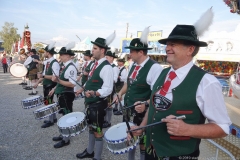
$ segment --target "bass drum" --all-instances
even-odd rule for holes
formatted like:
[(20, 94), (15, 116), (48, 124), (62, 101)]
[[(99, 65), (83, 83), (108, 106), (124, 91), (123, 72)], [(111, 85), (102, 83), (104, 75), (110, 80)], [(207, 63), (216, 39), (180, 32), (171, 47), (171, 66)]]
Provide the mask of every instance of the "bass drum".
[(15, 63), (11, 65), (9, 70), (12, 76), (17, 77), (22, 77), (26, 75), (28, 71), (27, 69), (23, 64), (19, 63)]

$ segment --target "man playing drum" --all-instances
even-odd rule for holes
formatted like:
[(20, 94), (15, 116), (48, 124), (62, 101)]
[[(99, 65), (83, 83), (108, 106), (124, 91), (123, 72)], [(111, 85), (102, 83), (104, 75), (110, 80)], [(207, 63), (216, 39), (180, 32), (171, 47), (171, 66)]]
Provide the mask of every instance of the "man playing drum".
[[(76, 155), (79, 159), (86, 158), (92, 158), (95, 160), (100, 160), (103, 148), (103, 133), (102, 129), (104, 121), (105, 111), (104, 109), (108, 106), (108, 102), (106, 97), (112, 93), (113, 85), (113, 70), (111, 66), (105, 57), (109, 44), (114, 40), (115, 36), (115, 31), (114, 34), (109, 36), (106, 40), (102, 38), (98, 38), (93, 42), (92, 54), (96, 61), (92, 69), (89, 74), (88, 80), (85, 84), (85, 89), (87, 90), (85, 93), (85, 103), (87, 110), (87, 116), (89, 127), (89, 143), (87, 148), (83, 152)], [(77, 93), (78, 94), (84, 91), (80, 89)], [(94, 145), (95, 147), (95, 153), (94, 150)]]
[[(62, 110), (63, 115), (70, 113), (73, 111), (72, 106), (73, 108), (73, 103), (75, 96), (74, 91), (74, 87), (76, 84), (74, 80), (75, 80), (77, 76), (77, 72), (76, 68), (72, 62), (71, 57), (75, 55), (71, 50), (74, 46), (72, 48), (69, 43), (66, 47), (62, 47), (59, 52), (60, 56), (61, 62), (63, 62), (63, 67), (60, 73), (58, 78), (55, 72), (53, 77), (52, 75), (52, 81), (58, 83), (56, 87), (52, 89), (49, 93), (50, 97), (54, 92), (56, 94), (58, 98), (58, 102)], [(54, 145), (54, 148), (60, 148), (64, 146), (66, 146), (70, 144), (70, 138), (68, 137), (62, 137), (61, 135), (57, 137), (53, 137), (53, 141), (61, 141)]]
[[(37, 54), (36, 56), (36, 51), (35, 49), (31, 49), (30, 54), (30, 55), (26, 60), (24, 63), (24, 65), (28, 68), (29, 72), (29, 76), (28, 76), (30, 81), (30, 85), (31, 87), (34, 86), (37, 81), (37, 71), (38, 73), (37, 64), (39, 63), (32, 61), (35, 59), (39, 60), (39, 56)], [(36, 88), (32, 88), (32, 93), (29, 93), (29, 95), (36, 95), (37, 93), (35, 89)]]
[[(113, 68), (114, 80), (113, 89), (112, 94), (108, 97), (108, 101), (110, 105), (111, 104), (113, 99), (114, 93), (115, 95), (115, 90), (116, 86), (115, 85), (118, 79), (119, 70), (117, 66), (113, 63), (115, 57), (116, 58), (118, 57), (115, 54), (115, 49), (111, 49), (111, 51), (107, 51), (106, 56), (106, 58), (112, 67)], [(107, 128), (111, 126), (111, 119), (113, 112), (113, 108), (111, 105), (106, 111), (105, 121), (103, 125), (103, 128)]]
[[(214, 76), (207, 73), (193, 64), (193, 57), (199, 52), (199, 47), (203, 47), (208, 46), (206, 42), (199, 41), (198, 37), (207, 29), (201, 25), (212, 21), (203, 16), (201, 19), (205, 21), (199, 21), (194, 25), (178, 25), (173, 29), (168, 38), (159, 40), (159, 43), (166, 45), (167, 60), (172, 66), (163, 70), (153, 86), (148, 110), (140, 126), (161, 121), (165, 123), (153, 127), (145, 128), (147, 130), (146, 141), (146, 159), (156, 160), (163, 159), (175, 160), (184, 159), (194, 160), (198, 158), (200, 150), (199, 149), (201, 138), (210, 138), (208, 139), (224, 137), (229, 133), (229, 126), (231, 122), (227, 112), (222, 93), (222, 89), (220, 83)], [(136, 106), (135, 109), (140, 113), (145, 110), (145, 106)], [(175, 119), (175, 116), (185, 115), (187, 119), (181, 120)], [(134, 135), (142, 135), (143, 129), (133, 132)], [(207, 12), (208, 17), (214, 17), (208, 14), (212, 14), (211, 10)], [(209, 122), (205, 123), (207, 118)], [(131, 127), (135, 129), (139, 127)]]
[[(145, 101), (149, 100), (151, 92), (152, 87), (155, 82), (156, 79), (159, 75), (162, 70), (162, 67), (154, 61), (149, 58), (147, 54), (149, 49), (150, 50), (153, 48), (148, 48), (148, 44), (147, 37), (142, 36), (141, 38), (137, 38), (133, 39), (130, 43), (130, 46), (125, 48), (131, 49), (130, 50), (130, 56), (134, 63), (133, 65), (129, 67), (129, 72), (127, 80), (124, 84), (123, 88), (119, 91), (118, 95), (121, 100), (122, 94), (126, 94), (124, 98), (124, 102), (126, 106), (130, 106), (139, 101)], [(140, 125), (145, 114), (145, 112), (139, 114), (132, 108), (127, 111), (127, 117), (125, 117), (123, 119), (124, 122), (126, 118), (130, 120), (129, 116), (133, 116), (133, 123), (137, 125)], [(144, 137), (143, 135), (141, 138), (140, 136), (140, 160), (144, 160), (145, 156)], [(129, 151), (128, 156), (128, 160), (134, 160), (135, 158), (135, 153), (136, 149), (134, 149)], [(144, 35), (148, 36), (149, 28), (147, 28), (143, 31), (142, 35)]]
[[(57, 53), (54, 50), (54, 44), (56, 43), (54, 43), (45, 47), (44, 51), (44, 57), (48, 59), (44, 62), (45, 64), (43, 74), (43, 78), (40, 78), (37, 82), (37, 83), (32, 87), (37, 88), (38, 84), (42, 82), (43, 80), (43, 85), (44, 103), (46, 105), (48, 105), (53, 103), (53, 95), (49, 96), (49, 92), (57, 85), (57, 83), (52, 81), (52, 76), (54, 75), (55, 77), (54, 72), (58, 77), (59, 75), (60, 66), (57, 61), (53, 56), (53, 55)], [(42, 128), (46, 128), (51, 126), (58, 121), (55, 113), (49, 116), (49, 121), (44, 121), (44, 123), (46, 123), (41, 126)]]

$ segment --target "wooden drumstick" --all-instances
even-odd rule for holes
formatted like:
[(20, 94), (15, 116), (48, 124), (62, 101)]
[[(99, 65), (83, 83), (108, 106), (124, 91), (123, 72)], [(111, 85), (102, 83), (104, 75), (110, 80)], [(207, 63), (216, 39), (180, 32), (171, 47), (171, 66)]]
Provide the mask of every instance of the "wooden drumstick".
[[(134, 130), (135, 131), (145, 128), (154, 126), (160, 124), (165, 123), (161, 121), (157, 122), (144, 126), (134, 129), (130, 130), (127, 131), (128, 134), (130, 132), (131, 134)], [(179, 119), (177, 120), (181, 119), (185, 119), (187, 117), (184, 115), (180, 115), (182, 116), (178, 116), (172, 119)]]

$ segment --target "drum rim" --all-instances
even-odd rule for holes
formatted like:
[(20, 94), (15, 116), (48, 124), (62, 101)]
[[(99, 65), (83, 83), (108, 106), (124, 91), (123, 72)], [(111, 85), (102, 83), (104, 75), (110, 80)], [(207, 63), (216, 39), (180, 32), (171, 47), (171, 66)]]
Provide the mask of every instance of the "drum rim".
[(41, 103), (27, 107), (21, 107), (24, 109), (30, 109), (36, 107), (37, 107), (43, 104), (43, 102), (41, 102)]
[[(72, 127), (76, 127), (78, 124), (83, 122), (84, 121), (86, 121), (86, 114), (84, 112), (72, 112), (70, 113), (69, 113), (63, 116), (58, 120), (57, 125), (60, 129), (66, 129)], [(68, 116), (66, 115), (70, 116), (69, 115), (74, 113), (81, 113), (82, 114), (83, 113), (85, 116), (82, 121), (81, 121), (77, 124), (69, 127), (63, 127), (59, 126), (59, 124), (60, 120), (64, 118), (64, 116)]]
[[(37, 113), (41, 111), (46, 111), (47, 109), (50, 109), (50, 107), (52, 108), (53, 107), (59, 106), (56, 103), (50, 104), (46, 106), (43, 106), (43, 107), (39, 108), (37, 110), (33, 111), (34, 113)], [(44, 110), (38, 110), (44, 107), (46, 107), (46, 108), (44, 108)], [(59, 109), (60, 107), (58, 107)], [(55, 104), (55, 105), (52, 105)], [(51, 106), (50, 105), (51, 105)]]
[[(22, 102), (27, 101), (30, 102), (31, 101), (37, 100), (40, 99), (43, 96), (35, 95), (35, 96), (28, 97), (28, 98), (31, 98), (31, 97), (37, 97), (38, 98), (30, 99), (30, 100), (26, 100), (27, 98), (23, 99)], [(38, 97), (37, 96), (38, 96)]]
[(132, 149), (136, 148), (139, 143), (139, 138), (135, 141), (134, 145), (126, 147), (126, 148), (119, 150), (114, 150), (110, 148), (109, 147), (107, 143), (107, 146), (108, 150), (113, 153), (116, 154), (122, 154), (126, 153)]
[[(26, 76), (28, 71), (26, 67), (21, 63), (17, 63), (19, 62), (15, 63), (14, 63), (10, 65), (9, 70), (10, 74), (14, 77), (19, 78)], [(23, 76), (16, 76), (11, 73), (11, 67), (16, 64), (20, 64), (25, 67), (27, 71), (25, 75)]]

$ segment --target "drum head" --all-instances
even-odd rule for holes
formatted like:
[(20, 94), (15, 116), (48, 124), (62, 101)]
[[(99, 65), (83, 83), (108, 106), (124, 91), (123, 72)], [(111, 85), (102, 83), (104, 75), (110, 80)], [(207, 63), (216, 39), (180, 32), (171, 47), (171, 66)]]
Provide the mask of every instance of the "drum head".
[(72, 112), (74, 113), (70, 113), (61, 117), (57, 123), (58, 126), (63, 128), (64, 127), (68, 127), (76, 125), (82, 122), (85, 118), (85, 114), (82, 112)]
[(13, 63), (15, 64), (11, 65), (10, 69), (10, 73), (15, 77), (22, 77), (26, 75), (28, 71), (27, 69), (23, 64), (19, 63)]
[[(125, 122), (124, 122), (117, 124), (111, 127), (106, 131), (104, 136), (106, 140), (111, 141), (115, 141), (122, 140), (126, 138), (127, 138), (127, 132), (126, 134), (127, 128), (127, 126)], [(135, 125), (133, 123), (129, 123), (130, 127), (131, 126)]]
[(41, 96), (35, 95), (37, 96), (33, 96), (25, 99), (22, 101), (27, 101), (37, 99)]

